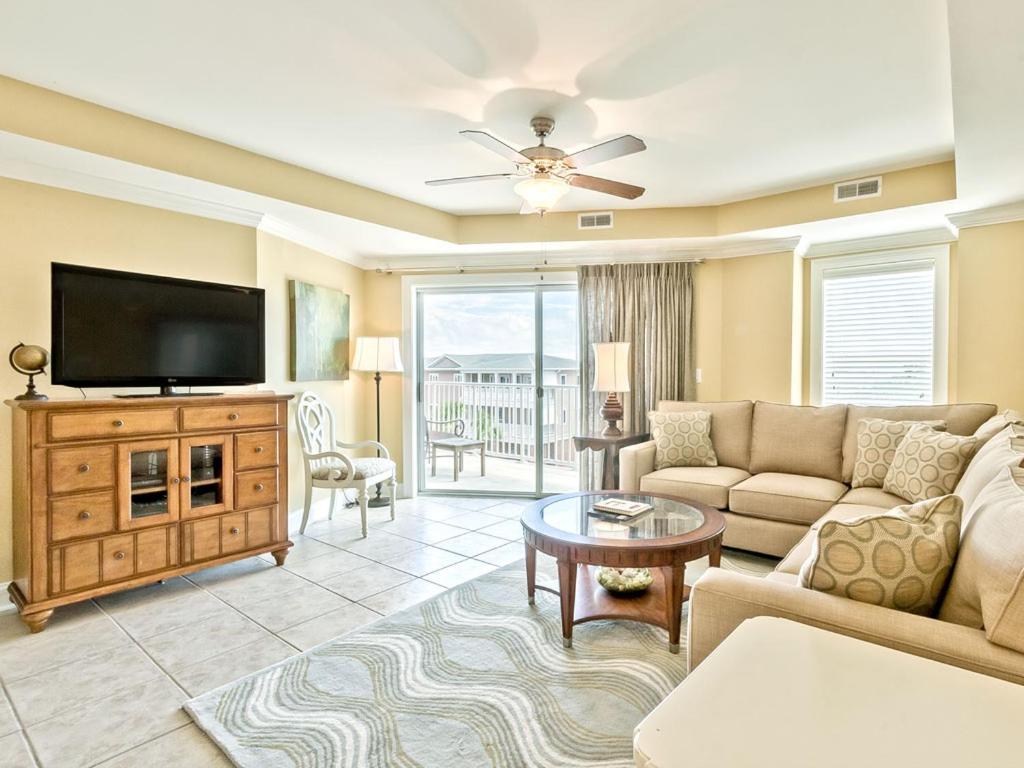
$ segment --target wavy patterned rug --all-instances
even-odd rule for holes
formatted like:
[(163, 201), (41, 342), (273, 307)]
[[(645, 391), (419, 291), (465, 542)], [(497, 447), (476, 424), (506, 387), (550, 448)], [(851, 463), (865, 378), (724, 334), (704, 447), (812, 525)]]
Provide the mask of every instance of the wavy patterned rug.
[(536, 606), (527, 606), (521, 562), (487, 575), (444, 594), (188, 702), (186, 708), (196, 722), (240, 766), (416, 768), (523, 768), (535, 766), (626, 768), (632, 765), (631, 733), (635, 725), (683, 679), (685, 654), (669, 654), (664, 631), (632, 622), (593, 622), (576, 627), (574, 648), (562, 649), (557, 597), (538, 590)]

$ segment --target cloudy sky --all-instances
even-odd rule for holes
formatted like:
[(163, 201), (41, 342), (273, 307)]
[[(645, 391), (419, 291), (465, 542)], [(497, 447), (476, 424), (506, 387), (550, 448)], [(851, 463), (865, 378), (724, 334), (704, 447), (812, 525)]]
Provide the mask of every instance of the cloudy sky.
[[(534, 313), (533, 292), (492, 291), (477, 293), (424, 294), (423, 332), (424, 354), (427, 359), (443, 354), (517, 353), (532, 353), (534, 341)], [(543, 335), (546, 354), (577, 359), (577, 293), (573, 290), (542, 293), (544, 321)]]

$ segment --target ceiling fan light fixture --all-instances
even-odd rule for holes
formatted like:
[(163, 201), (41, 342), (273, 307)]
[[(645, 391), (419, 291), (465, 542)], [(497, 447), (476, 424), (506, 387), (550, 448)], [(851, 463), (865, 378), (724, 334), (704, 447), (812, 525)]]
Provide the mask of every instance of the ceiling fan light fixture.
[(516, 184), (514, 190), (532, 208), (542, 214), (551, 209), (571, 188), (565, 180), (547, 173), (538, 173), (533, 176)]

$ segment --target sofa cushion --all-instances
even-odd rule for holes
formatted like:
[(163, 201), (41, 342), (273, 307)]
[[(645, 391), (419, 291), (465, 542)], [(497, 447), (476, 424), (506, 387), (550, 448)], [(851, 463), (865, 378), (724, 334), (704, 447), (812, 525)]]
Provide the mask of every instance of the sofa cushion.
[(898, 446), (912, 426), (924, 424), (942, 432), (946, 429), (945, 422), (938, 420), (917, 422), (911, 421), (891, 421), (883, 419), (866, 418), (859, 421), (857, 425), (857, 451), (853, 474), (850, 484), (853, 488), (864, 487), (876, 487), (881, 488)]
[(896, 505), (883, 507), (859, 504), (838, 503), (810, 527), (802, 539), (791, 549), (777, 566), (775, 571), (795, 575), (799, 574), (800, 568), (810, 555), (814, 538), (814, 533), (823, 523), (831, 520), (840, 521), (847, 521), (862, 517), (884, 513)]
[(964, 529), (960, 550), (947, 594), (939, 614), (940, 619), (976, 628), (984, 628), (988, 640), (1024, 653), (1024, 468), (1006, 467), (985, 488), (976, 501), (973, 514)]
[(851, 405), (847, 406), (847, 412), (843, 452), (843, 482), (850, 483), (856, 458), (857, 424), (862, 418), (878, 418), (895, 421), (912, 421), (941, 420), (946, 422), (948, 432), (961, 435), (972, 435), (979, 426), (996, 413), (996, 406), (989, 404), (968, 403), (924, 406), (869, 406)]
[(985, 422), (974, 431), (974, 436), (978, 438), (980, 442), (984, 444), (1001, 432), (1008, 426), (1024, 426), (1024, 413), (1014, 410), (1007, 409), (1001, 412), (992, 417)]
[(973, 437), (953, 435), (936, 431), (924, 425), (919, 425), (911, 428), (897, 448), (883, 485), (883, 490), (902, 496), (913, 502), (921, 501), (952, 493), (969, 461), (976, 451), (978, 440)]
[(724, 510), (728, 505), (730, 488), (751, 476), (746, 471), (731, 467), (719, 466), (717, 467), (673, 467), (655, 471), (642, 477), (640, 481), (640, 490), (653, 493), (661, 493), (703, 503)]
[(897, 495), (886, 492), (880, 488), (863, 487), (851, 489), (841, 498), (839, 503), (850, 505), (862, 505), (880, 507), (886, 510), (909, 503), (907, 499)]
[(711, 415), (709, 411), (699, 410), (686, 412), (648, 412), (648, 418), (652, 438), (655, 443), (655, 470), (672, 467), (713, 467), (718, 465), (717, 457), (710, 439), (711, 423)]
[(753, 476), (733, 487), (729, 493), (729, 508), (732, 512), (760, 518), (808, 525), (816, 521), (842, 497), (848, 488), (842, 484), (825, 478), (783, 473), (768, 472)]
[(849, 521), (825, 521), (813, 534), (811, 555), (800, 569), (800, 584), (804, 587), (858, 601), (926, 616), (931, 615), (948, 582), (958, 548), (963, 501), (958, 497), (951, 494)]
[(752, 430), (750, 472), (756, 474), (770, 472), (816, 477), (839, 481), (842, 476), (842, 448), (846, 415), (846, 405), (822, 407), (794, 406), (759, 401), (755, 403)]
[(1024, 460), (1024, 426), (1011, 425), (1007, 426), (998, 434), (987, 441), (978, 451), (967, 467), (956, 487), (955, 493), (963, 499), (965, 507), (964, 524), (966, 526), (970, 518), (975, 501), (981, 492), (999, 473), (1006, 466), (1020, 466)]
[(750, 459), (751, 426), (753, 407), (753, 401), (704, 402), (670, 401), (663, 400), (658, 403), (657, 410), (665, 412), (684, 412), (702, 410), (711, 412), (711, 439), (719, 465), (732, 467), (748, 470)]

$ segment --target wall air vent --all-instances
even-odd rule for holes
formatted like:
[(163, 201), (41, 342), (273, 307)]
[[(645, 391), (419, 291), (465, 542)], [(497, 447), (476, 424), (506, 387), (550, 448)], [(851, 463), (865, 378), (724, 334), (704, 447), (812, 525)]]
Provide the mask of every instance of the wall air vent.
[(834, 184), (834, 202), (841, 202), (872, 197), (881, 196), (882, 178), (878, 176)]
[(597, 212), (595, 213), (582, 213), (578, 214), (578, 229), (612, 229), (614, 225), (612, 212)]

